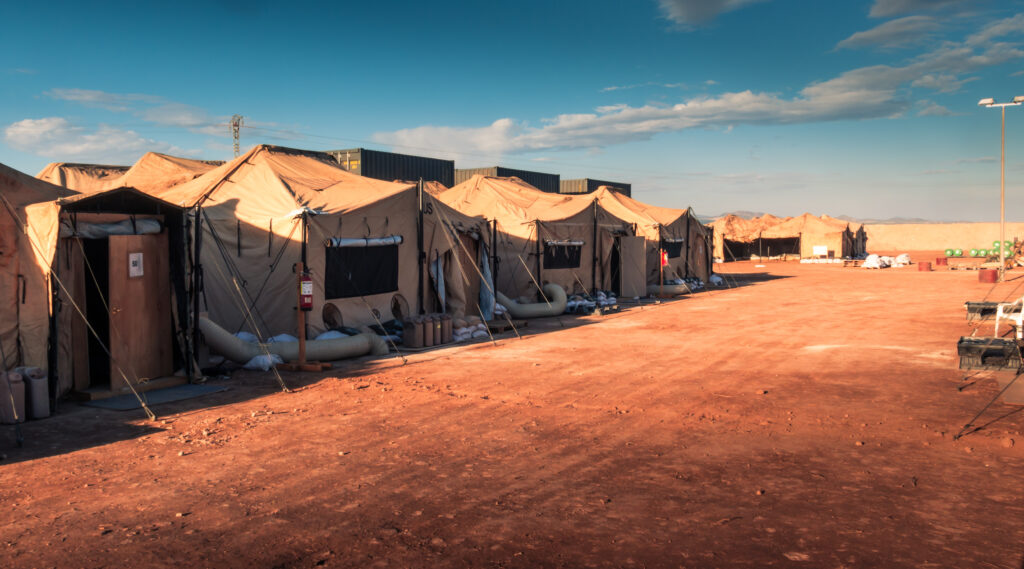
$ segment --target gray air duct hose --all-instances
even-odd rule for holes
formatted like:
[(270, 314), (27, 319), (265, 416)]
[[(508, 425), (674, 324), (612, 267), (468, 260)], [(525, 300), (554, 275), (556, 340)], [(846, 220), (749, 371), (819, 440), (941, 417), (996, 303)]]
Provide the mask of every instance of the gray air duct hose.
[[(200, 317), (199, 325), (207, 343), (215, 352), (237, 363), (246, 363), (254, 357), (269, 353), (279, 355), (286, 361), (298, 360), (298, 342), (278, 342), (263, 344), (249, 343), (233, 335), (205, 317)], [(311, 361), (329, 361), (369, 354), (376, 355), (386, 355), (388, 351), (387, 343), (382, 337), (372, 333), (365, 333), (344, 338), (321, 340), (307, 340), (306, 345), (306, 358)]]
[(531, 318), (561, 315), (565, 311), (567, 303), (567, 295), (562, 287), (552, 282), (544, 285), (542, 290), (550, 302), (543, 302), (528, 304), (520, 304), (499, 292), (496, 292), (496, 300), (507, 308), (510, 315), (515, 318)]
[(663, 293), (673, 295), (688, 294), (692, 292), (689, 286), (685, 284), (669, 285), (667, 284), (662, 287), (661, 285), (648, 285), (647, 290), (648, 295), (656, 296)]

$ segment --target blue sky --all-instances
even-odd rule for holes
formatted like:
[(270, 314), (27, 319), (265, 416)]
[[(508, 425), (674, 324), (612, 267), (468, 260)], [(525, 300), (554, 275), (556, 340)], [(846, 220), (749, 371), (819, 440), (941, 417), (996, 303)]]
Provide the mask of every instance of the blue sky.
[[(242, 147), (266, 143), (314, 149), (366, 147), (455, 159), (456, 167), (505, 166), (633, 183), (636, 198), (672, 208), (692, 205), (703, 214), (745, 209), (791, 216), (807, 211), (818, 214), (986, 221), (998, 219), (999, 111), (976, 106), (983, 96), (1003, 101), (1024, 93), (1024, 1), (880, 0), (829, 2), (790, 0), (690, 0), (463, 2), (290, 3), (223, 0), (197, 4), (0, 2), (0, 162), (33, 175), (50, 161), (130, 164), (148, 150), (207, 159), (231, 158), (228, 117), (243, 114)], [(1024, 106), (1007, 110), (1007, 218), (1024, 221)]]

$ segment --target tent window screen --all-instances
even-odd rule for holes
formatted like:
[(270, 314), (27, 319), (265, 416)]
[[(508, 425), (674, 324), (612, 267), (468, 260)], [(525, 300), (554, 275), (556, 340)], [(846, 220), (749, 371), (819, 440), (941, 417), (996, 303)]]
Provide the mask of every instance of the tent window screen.
[(669, 258), (677, 258), (681, 256), (682, 252), (683, 241), (679, 240), (680, 241), (662, 241), (662, 248), (666, 251)]
[(341, 247), (329, 246), (325, 248), (326, 254), (324, 285), (326, 298), (331, 299), (355, 297), (397, 291), (398, 287), (398, 244), (356, 247)]
[(581, 261), (582, 244), (570, 243), (550, 243), (545, 243), (543, 266), (547, 269), (556, 269), (579, 268)]

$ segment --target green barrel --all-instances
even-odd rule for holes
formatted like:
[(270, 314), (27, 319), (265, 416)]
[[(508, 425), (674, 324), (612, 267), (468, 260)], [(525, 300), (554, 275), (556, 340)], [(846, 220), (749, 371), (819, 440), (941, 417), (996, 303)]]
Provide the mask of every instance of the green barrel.
[(951, 257), (954, 255), (954, 251), (953, 249), (949, 249), (947, 248), (944, 252), (946, 257)]
[(970, 252), (970, 256), (973, 257), (977, 257), (979, 252), (978, 249), (971, 249)]
[(998, 240), (994, 241), (993, 240), (992, 246), (996, 248), (1000, 247), (1001, 242)]
[(980, 257), (987, 257), (989, 253), (988, 250), (984, 249), (980, 249), (982, 250), (979, 250), (978, 255)]
[(956, 249), (955, 252), (955, 256), (958, 257), (962, 257), (963, 255), (963, 250), (961, 249)]

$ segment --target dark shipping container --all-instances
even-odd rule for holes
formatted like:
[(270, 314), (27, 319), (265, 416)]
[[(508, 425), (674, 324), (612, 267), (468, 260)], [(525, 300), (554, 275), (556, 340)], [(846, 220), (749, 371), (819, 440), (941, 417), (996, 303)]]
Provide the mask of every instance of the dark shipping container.
[(486, 176), (499, 177), (517, 177), (540, 190), (549, 193), (559, 193), (560, 183), (560, 175), (537, 172), (495, 166), (493, 167), (466, 169), (455, 169), (455, 184), (461, 183), (478, 174)]
[(560, 193), (565, 194), (579, 194), (593, 192), (601, 186), (608, 186), (628, 196), (631, 196), (631, 184), (627, 183), (615, 182), (586, 178), (581, 179), (562, 180), (560, 183)]
[(436, 181), (450, 188), (455, 184), (455, 174), (454, 161), (359, 148), (351, 149), (325, 151), (331, 156), (345, 169), (353, 173), (372, 178), (388, 181), (400, 180), (414, 182), (421, 178), (425, 181)]

